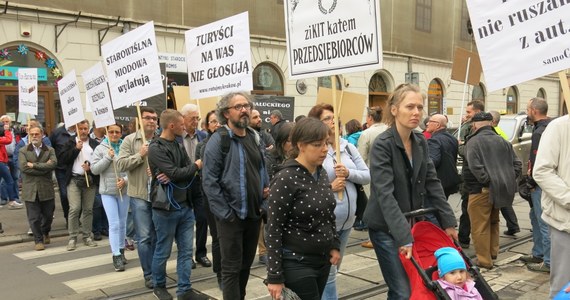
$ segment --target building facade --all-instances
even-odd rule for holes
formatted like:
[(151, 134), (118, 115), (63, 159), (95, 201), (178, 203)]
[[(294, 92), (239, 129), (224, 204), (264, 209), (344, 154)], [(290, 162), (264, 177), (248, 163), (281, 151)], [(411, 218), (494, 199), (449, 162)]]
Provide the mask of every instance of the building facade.
[[(38, 118), (51, 131), (57, 123), (63, 121), (56, 85), (57, 80), (72, 70), (79, 74), (100, 60), (100, 46), (116, 37), (154, 19), (159, 52), (184, 54), (184, 31), (249, 10), (254, 89), (252, 94), (288, 96), (295, 98), (295, 115), (306, 114), (315, 103), (319, 86), (331, 87), (331, 78), (313, 78), (302, 80), (287, 79), (288, 63), (286, 53), (284, 7), (283, 0), (247, 1), (204, 0), (120, 1), (94, 1), (78, 0), (44, 1), (22, 0), (0, 4), (0, 53), (8, 54), (0, 57), (0, 114), (12, 114), (15, 119), (23, 119), (18, 113), (17, 83), (14, 73), (20, 67), (36, 67), (40, 69), (39, 95), (40, 101)], [(442, 0), (408, 0), (402, 1), (380, 0), (384, 60), (383, 69), (347, 74), (338, 74), (337, 88), (369, 96), (369, 106), (384, 104), (390, 92), (399, 84), (407, 81), (417, 83), (427, 94), (425, 113), (446, 113), (454, 124), (458, 124), (463, 96), (464, 84), (451, 79), (453, 54), (456, 47), (477, 51), (468, 27), (468, 12), (464, 1)], [(497, 91), (487, 91), (483, 74), (480, 85), (468, 87), (465, 100), (479, 99), (485, 101), (487, 109), (508, 113), (525, 111), (527, 100), (538, 95), (547, 99), (550, 106), (549, 113), (554, 116), (564, 113), (558, 76), (546, 76)], [(340, 0), (321, 0), (326, 3)], [(77, 76), (82, 89), (82, 78)]]

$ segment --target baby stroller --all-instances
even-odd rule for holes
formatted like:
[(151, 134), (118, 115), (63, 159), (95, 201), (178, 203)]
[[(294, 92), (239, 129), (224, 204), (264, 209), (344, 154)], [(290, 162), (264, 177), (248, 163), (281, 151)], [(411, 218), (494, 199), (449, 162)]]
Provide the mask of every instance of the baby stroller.
[[(432, 223), (425, 221), (421, 221), (414, 224), (411, 231), (414, 239), (414, 243), (412, 249), (412, 258), (409, 260), (402, 255), (399, 256), (409, 278), (411, 289), (411, 295), (410, 299), (451, 299), (442, 287), (435, 281), (439, 278), (437, 265), (437, 261), (434, 255), (435, 251), (443, 247), (451, 247), (457, 249), (466, 262), (467, 270), (471, 277), (475, 282), (475, 286), (484, 300), (492, 300), (499, 299), (482, 276), (479, 270), (462, 250), (443, 230)], [(431, 209), (423, 209), (405, 214), (409, 218), (414, 219), (418, 217), (435, 211)]]

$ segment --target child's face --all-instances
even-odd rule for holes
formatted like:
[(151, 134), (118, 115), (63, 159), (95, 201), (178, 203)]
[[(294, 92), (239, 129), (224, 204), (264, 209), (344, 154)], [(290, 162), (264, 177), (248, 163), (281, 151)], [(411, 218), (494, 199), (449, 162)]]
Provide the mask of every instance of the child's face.
[(444, 280), (459, 287), (463, 286), (467, 280), (467, 271), (465, 270), (459, 269), (450, 272), (444, 275)]

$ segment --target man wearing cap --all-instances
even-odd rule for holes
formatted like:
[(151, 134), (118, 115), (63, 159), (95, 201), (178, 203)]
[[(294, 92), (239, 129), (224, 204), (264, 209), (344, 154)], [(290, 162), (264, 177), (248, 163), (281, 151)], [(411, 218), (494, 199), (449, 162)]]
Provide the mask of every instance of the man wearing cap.
[(522, 164), (515, 154), (511, 144), (506, 141), (493, 130), (492, 125), (493, 116), (489, 113), (479, 111), (472, 119), (473, 123), (472, 134), (466, 146), (465, 156), (468, 167), (464, 172), (465, 183), (468, 188), (469, 195), (468, 202), (468, 212), (471, 225), (471, 233), (475, 248), (478, 266), (489, 269), (493, 267), (492, 259), (497, 257), (499, 246), (499, 208), (512, 205), (517, 186), (516, 179), (521, 173)]

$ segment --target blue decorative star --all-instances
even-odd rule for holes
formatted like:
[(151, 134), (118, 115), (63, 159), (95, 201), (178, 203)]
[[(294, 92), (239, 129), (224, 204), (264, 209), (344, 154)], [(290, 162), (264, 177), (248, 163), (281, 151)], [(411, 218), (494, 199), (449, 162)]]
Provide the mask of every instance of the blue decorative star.
[(17, 50), (20, 55), (27, 55), (29, 50), (27, 46), (23, 44), (21, 44), (19, 45)]
[(47, 60), (46, 58), (45, 64), (47, 67), (51, 69), (55, 67), (56, 65), (56, 63), (54, 59), (50, 58), (48, 58)]

